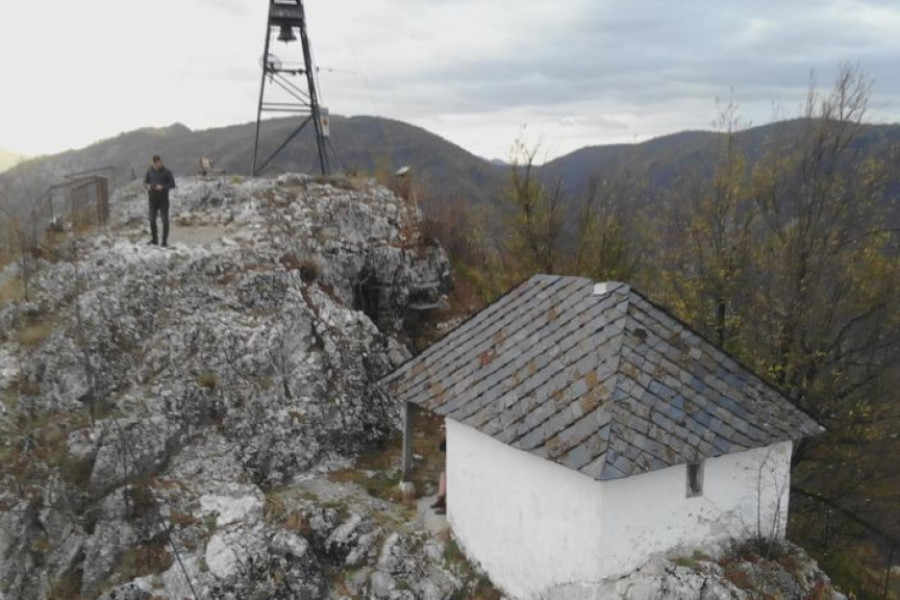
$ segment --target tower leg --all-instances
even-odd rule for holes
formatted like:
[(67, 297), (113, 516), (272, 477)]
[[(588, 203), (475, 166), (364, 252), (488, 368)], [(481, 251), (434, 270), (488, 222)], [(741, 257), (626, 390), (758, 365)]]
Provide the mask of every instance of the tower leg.
[(258, 106), (252, 162), (251, 169), (251, 176), (257, 177), (257, 163), (259, 139), (264, 96), (266, 79), (269, 67), (268, 66), (270, 42), (271, 38), (271, 27), (267, 22), (263, 59), (263, 65)]
[(307, 30), (306, 30), (305, 15), (300, 29), (301, 41), (304, 57), (304, 61), (310, 100), (310, 106), (314, 124), (321, 171), (323, 176), (329, 175), (329, 168), (326, 150), (326, 144), (322, 127), (315, 76)]

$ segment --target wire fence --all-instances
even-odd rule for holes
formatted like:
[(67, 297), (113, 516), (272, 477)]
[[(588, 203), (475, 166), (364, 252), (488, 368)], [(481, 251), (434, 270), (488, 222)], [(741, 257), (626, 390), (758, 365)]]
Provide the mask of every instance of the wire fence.
[(40, 268), (40, 258), (53, 260), (54, 248), (63, 232), (82, 233), (108, 225), (110, 214), (110, 183), (114, 183), (114, 172), (110, 166), (65, 176), (65, 182), (49, 186), (37, 197), (27, 198), (25, 202), (11, 203), (8, 198), (0, 198), (0, 284), (7, 283), (17, 278), (22, 288), (22, 295), (28, 299), (28, 281)]
[(40, 196), (29, 200), (26, 206), (20, 206), (16, 209), (0, 205), (0, 249), (7, 250), (20, 245), (20, 241), (23, 237), (29, 245), (35, 245), (40, 243), (48, 229), (55, 228), (61, 230), (68, 228), (79, 229), (105, 226), (109, 223), (111, 177), (99, 174), (87, 174), (75, 178), (68, 176), (69, 181), (49, 186)]

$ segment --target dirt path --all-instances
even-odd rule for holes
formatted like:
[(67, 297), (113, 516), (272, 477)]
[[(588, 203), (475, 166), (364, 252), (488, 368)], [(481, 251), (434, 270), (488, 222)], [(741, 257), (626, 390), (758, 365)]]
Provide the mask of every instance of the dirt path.
[(183, 246), (192, 247), (207, 247), (220, 242), (223, 238), (228, 236), (232, 233), (232, 229), (226, 226), (207, 225), (199, 226), (181, 226), (173, 225), (170, 231), (169, 238), (169, 245), (173, 247)]
[[(183, 248), (197, 248), (204, 247), (208, 248), (222, 242), (223, 239), (233, 234), (234, 230), (228, 226), (218, 225), (178, 226), (173, 223), (169, 237), (169, 246), (174, 249)], [(18, 276), (18, 265), (14, 262), (0, 269), (0, 303), (13, 299), (19, 298), (21, 293), (15, 281)], [(123, 235), (136, 244), (143, 244), (148, 236), (148, 232), (133, 230), (129, 232), (119, 232), (118, 235)], [(110, 234), (117, 235), (115, 231), (111, 229)]]

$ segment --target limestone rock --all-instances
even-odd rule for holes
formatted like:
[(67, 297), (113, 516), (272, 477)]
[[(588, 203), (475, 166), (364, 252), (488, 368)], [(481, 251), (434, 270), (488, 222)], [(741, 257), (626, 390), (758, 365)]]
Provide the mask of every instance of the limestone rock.
[[(34, 511), (1, 486), (0, 505), (16, 507), (0, 514), (0, 589), (14, 591), (17, 598), (44, 597), (54, 582), (78, 571), (83, 592), (137, 597), (161, 588), (184, 595), (186, 578), (212, 594), (240, 597), (256, 588), (277, 597), (290, 584), (319, 598), (325, 588), (317, 562), (335, 557), (362, 565), (373, 559), (380, 534), (369, 517), (343, 522), (332, 509), (312, 516), (312, 539), (265, 523), (266, 491), (346, 461), (399, 425), (400, 413), (373, 384), (409, 354), (396, 338), (413, 301), (424, 294), (435, 301), (450, 288), (449, 263), (441, 249), (422, 243), (415, 210), (383, 188), (366, 181), (322, 180), (291, 174), (272, 180), (180, 179), (172, 197), (171, 250), (144, 246), (145, 193), (136, 186), (119, 191), (112, 203), (113, 227), (61, 248), (58, 263), (41, 262), (32, 282), (32, 300), (0, 306), (0, 331), (9, 332), (47, 320), (48, 336), (24, 348), (13, 335), (0, 335), (0, 393), (14, 396), (15, 403), (0, 403), (4, 418), (12, 411), (49, 423), (39, 438), (53, 440), (52, 464), (36, 465), (42, 489), (70, 507), (76, 522), (86, 522), (88, 531), (65, 529), (60, 518)], [(124, 554), (154, 541), (168, 527), (189, 575), (169, 556), (141, 568), (131, 587), (116, 572)], [(172, 563), (162, 573), (141, 573)]]
[(833, 589), (826, 575), (819, 570), (814, 560), (808, 557), (803, 550), (785, 542), (778, 550), (780, 555), (776, 560), (759, 555), (745, 546), (731, 549), (717, 559), (698, 552), (689, 557), (656, 556), (641, 567), (621, 578), (599, 582), (578, 582), (548, 590), (541, 598), (559, 600), (586, 600), (590, 599), (619, 600), (751, 600), (759, 598), (804, 598), (813, 597), (831, 600), (846, 600), (845, 596)]

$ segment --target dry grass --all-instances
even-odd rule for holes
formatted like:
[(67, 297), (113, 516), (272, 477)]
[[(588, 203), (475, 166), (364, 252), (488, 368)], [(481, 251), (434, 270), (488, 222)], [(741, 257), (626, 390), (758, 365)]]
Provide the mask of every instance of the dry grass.
[(680, 556), (671, 560), (678, 566), (690, 569), (695, 570), (700, 566), (700, 562), (696, 559), (692, 557), (684, 556)]
[(352, 468), (332, 472), (327, 477), (332, 481), (343, 483), (355, 483), (364, 489), (366, 493), (373, 497), (394, 502), (401, 502), (402, 498), (398, 486), (400, 478), (398, 473), (395, 469), (392, 475), (388, 475), (381, 471), (373, 471), (367, 472), (358, 468)]
[(173, 510), (170, 515), (170, 522), (182, 528), (191, 526), (198, 522), (197, 518), (190, 514), (178, 511), (179, 510)]
[(173, 563), (173, 557), (168, 550), (167, 541), (161, 537), (126, 551), (121, 557), (121, 561), (117, 570), (122, 581), (128, 581), (142, 576), (161, 573), (169, 569)]
[(832, 597), (828, 588), (823, 582), (818, 582), (804, 600), (826, 600), (826, 598)]
[(192, 213), (183, 213), (178, 216), (176, 223), (179, 227), (191, 227), (197, 225), (197, 216)]
[(451, 600), (499, 600), (504, 596), (490, 581), (485, 575), (477, 572), (468, 561), (458, 546), (455, 540), (447, 534), (444, 549), (444, 563), (452, 570), (466, 580), (474, 580), (474, 584), (459, 589), (451, 596)]
[(90, 217), (82, 219), (78, 219), (73, 223), (72, 232), (76, 237), (83, 237), (91, 233), (97, 229), (99, 225), (93, 217)]
[(279, 259), (279, 263), (283, 265), (287, 271), (291, 271), (298, 270), (302, 279), (306, 283), (311, 283), (317, 280), (321, 272), (321, 268), (317, 262), (310, 258), (301, 258), (292, 253), (286, 253)]
[(215, 390), (219, 385), (219, 380), (217, 374), (211, 371), (204, 371), (196, 376), (196, 383), (201, 387), (208, 390)]
[(285, 529), (296, 532), (304, 536), (312, 534), (312, 528), (304, 514), (296, 506), (296, 498), (292, 496), (295, 492), (288, 490), (270, 492), (266, 497), (264, 507), (264, 518), (267, 523), (279, 526)]
[(20, 278), (14, 277), (0, 284), (0, 307), (10, 302), (20, 300), (24, 298), (24, 287)]
[[(400, 503), (404, 501), (398, 487), (401, 474), (402, 437), (395, 436), (358, 457), (354, 467), (333, 472), (328, 475), (331, 481), (358, 484), (371, 496)], [(445, 455), (439, 448), (444, 436), (443, 425), (443, 418), (427, 411), (414, 408), (413, 415), (413, 455), (420, 457), (415, 459), (411, 475), (418, 497), (422, 496), (428, 486), (436, 488), (445, 464)]]
[[(73, 413), (45, 413), (35, 418), (20, 412), (4, 422), (0, 435), (6, 443), (0, 446), (0, 480), (4, 481), (9, 492), (0, 504), (0, 511), (9, 510), (14, 502), (34, 499), (34, 490), (41, 490), (48, 486), (60, 487), (59, 480), (85, 491), (90, 478), (92, 461), (79, 459), (69, 454), (67, 446), (68, 432), (78, 428), (83, 422), (83, 417)], [(35, 535), (31, 540), (30, 551), (43, 555), (51, 550), (55, 541), (41, 535)], [(60, 515), (67, 518), (74, 515), (75, 507), (67, 507), (52, 501), (53, 510), (61, 510)], [(51, 597), (69, 598), (67, 586), (72, 582), (62, 579), (54, 584), (60, 586), (59, 594)]]
[(55, 581), (52, 586), (49, 597), (55, 600), (79, 600), (82, 598), (81, 593), (82, 581), (83, 581), (81, 569), (68, 571)]
[(18, 333), (16, 338), (20, 345), (28, 349), (34, 349), (38, 347), (52, 334), (54, 327), (54, 323), (52, 319), (48, 318), (35, 317), (29, 318), (24, 326)]
[(344, 176), (317, 176), (313, 178), (313, 183), (321, 185), (329, 185), (337, 189), (349, 191), (363, 191), (369, 188), (369, 181), (367, 175), (356, 172), (352, 172)]
[[(13, 381), (10, 389), (16, 394), (20, 394), (26, 396), (35, 396), (41, 393), (41, 387), (39, 382), (22, 373), (20, 373)], [(15, 403), (15, 395), (11, 395), (7, 402), (7, 406), (13, 406)]]
[(725, 579), (732, 583), (739, 589), (750, 592), (755, 592), (756, 588), (755, 584), (749, 574), (736, 563), (730, 563), (725, 566)]

